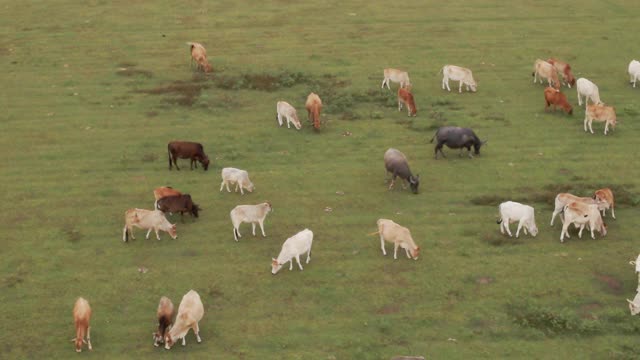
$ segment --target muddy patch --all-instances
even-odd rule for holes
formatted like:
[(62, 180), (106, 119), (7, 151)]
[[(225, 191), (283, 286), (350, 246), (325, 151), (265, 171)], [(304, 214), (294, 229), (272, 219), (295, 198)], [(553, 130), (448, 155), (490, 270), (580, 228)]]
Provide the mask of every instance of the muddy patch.
[(390, 314), (394, 314), (400, 312), (400, 306), (396, 304), (388, 304), (376, 310), (376, 314), (385, 315)]
[(135, 92), (156, 95), (165, 95), (164, 102), (178, 105), (191, 107), (198, 99), (203, 89), (209, 88), (209, 85), (203, 83), (199, 83), (180, 81), (175, 81), (168, 85), (149, 89), (136, 90)]
[(501, 234), (497, 228), (495, 232), (490, 233), (486, 233), (481, 237), (482, 241), (492, 246), (506, 246), (521, 245), (525, 242), (519, 238), (511, 237), (506, 234)]
[(602, 287), (604, 291), (616, 295), (623, 295), (623, 289), (622, 282), (614, 277), (609, 275), (596, 273), (595, 278)]

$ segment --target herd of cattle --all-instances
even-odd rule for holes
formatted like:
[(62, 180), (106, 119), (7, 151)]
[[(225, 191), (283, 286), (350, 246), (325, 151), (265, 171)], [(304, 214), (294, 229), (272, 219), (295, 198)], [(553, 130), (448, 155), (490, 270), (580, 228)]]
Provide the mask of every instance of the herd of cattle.
[[(616, 124), (615, 110), (601, 103), (597, 86), (585, 78), (575, 79), (568, 64), (556, 59), (536, 60), (533, 73), (534, 81), (546, 79), (549, 85), (544, 91), (546, 110), (551, 106), (559, 107), (571, 115), (573, 110), (561, 90), (560, 76), (567, 87), (576, 86), (579, 106), (585, 96), (586, 113), (583, 129), (592, 131), (591, 121), (605, 121), (605, 136), (609, 125), (614, 129)], [(557, 194), (550, 226), (558, 214), (563, 224), (559, 241), (569, 238), (569, 226), (574, 224), (580, 238), (584, 228), (590, 230), (592, 239), (596, 230), (603, 236), (608, 232), (603, 218), (609, 210), (615, 220), (614, 197), (610, 188), (596, 190), (591, 197), (581, 197), (566, 193)], [(196, 218), (200, 209), (190, 196), (170, 187), (160, 187), (153, 190), (155, 201), (153, 210), (135, 208), (126, 210), (122, 241), (127, 242), (130, 236), (134, 239), (133, 228), (147, 229), (147, 238), (153, 230), (160, 241), (159, 231), (167, 232), (173, 239), (177, 238), (176, 224), (172, 224), (166, 219), (165, 213), (180, 213), (182, 218), (185, 212)], [(158, 328), (153, 337), (155, 347), (162, 343), (168, 350), (179, 338), (185, 346), (185, 337), (189, 329), (193, 329), (198, 342), (201, 342), (198, 324), (204, 314), (204, 308), (198, 292), (191, 290), (182, 297), (174, 322), (174, 305), (168, 297), (161, 297), (157, 310)], [(512, 236), (509, 224), (517, 222), (516, 238), (522, 231), (535, 237), (538, 232), (533, 207), (508, 200), (498, 205), (500, 232)], [(431, 141), (438, 140), (433, 152), (437, 160), (439, 151), (444, 158), (443, 145), (456, 149), (467, 149), (468, 156), (472, 158), (471, 147), (478, 156), (485, 141), (481, 141), (471, 129), (451, 126), (438, 128)], [(378, 219), (376, 233), (380, 238), (382, 253), (386, 255), (385, 242), (394, 243), (394, 259), (397, 259), (398, 247), (404, 249), (408, 258), (418, 260), (420, 248), (413, 240), (410, 230), (388, 219)], [(272, 258), (272, 271), (274, 275), (288, 262), (292, 271), (294, 258), (303, 271), (300, 256), (306, 254), (306, 263), (309, 263), (313, 237), (312, 230), (305, 229), (285, 240), (277, 258)], [(230, 213), (235, 242), (241, 237), (240, 228), (241, 223), (251, 223), (253, 236), (257, 223), (265, 237), (264, 224), (265, 218), (273, 210), (270, 201), (254, 205), (237, 205)], [(412, 174), (405, 154), (391, 147), (384, 154), (384, 166), (391, 178), (388, 190), (393, 188), (397, 177), (408, 184), (413, 193), (418, 193), (420, 175)], [(174, 141), (168, 144), (169, 171), (175, 166), (179, 171), (177, 159), (189, 159), (191, 169), (198, 168), (198, 161), (207, 171), (210, 161), (201, 143)], [(411, 90), (412, 86), (407, 72), (387, 67), (383, 72), (382, 88), (390, 89), (389, 82), (399, 83), (398, 96), (398, 111), (407, 106), (408, 116), (416, 116), (417, 110)], [(75, 341), (76, 351), (80, 352), (85, 342), (91, 351), (90, 328), (91, 307), (83, 297), (77, 299), (73, 311), (76, 333)], [(442, 88), (450, 91), (449, 80), (459, 81), (459, 93), (464, 85), (468, 91), (477, 92), (477, 86), (470, 69), (446, 64), (440, 71), (443, 75)], [(254, 191), (254, 186), (245, 170), (227, 167), (222, 169), (220, 191), (235, 185), (235, 192)], [(281, 127), (285, 118), (288, 129), (292, 123), (298, 131), (302, 127), (295, 108), (285, 101), (278, 101), (276, 105), (276, 119)], [(316, 93), (310, 93), (305, 104), (309, 120), (317, 131), (320, 127), (321, 99)], [(207, 60), (205, 48), (201, 44), (189, 42), (192, 64), (194, 60), (198, 70), (209, 72), (213, 69)], [(640, 312), (640, 256), (634, 263), (639, 279), (637, 294), (633, 301), (628, 300), (632, 316)], [(640, 62), (633, 60), (629, 65), (630, 81), (635, 89), (640, 74)], [(587, 105), (589, 99), (593, 104)]]

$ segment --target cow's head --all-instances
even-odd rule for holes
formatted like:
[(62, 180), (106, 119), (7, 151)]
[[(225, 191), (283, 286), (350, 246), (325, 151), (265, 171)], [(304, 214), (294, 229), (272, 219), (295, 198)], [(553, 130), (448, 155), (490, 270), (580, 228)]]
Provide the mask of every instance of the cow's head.
[(640, 314), (640, 306), (637, 305), (632, 301), (628, 299), (627, 300), (629, 304), (629, 307), (631, 315), (637, 315), (639, 312)]
[(82, 337), (77, 337), (74, 339), (75, 343), (76, 352), (80, 352), (82, 351), (82, 347), (83, 343), (87, 343), (86, 342)]
[(475, 156), (476, 155), (480, 155), (480, 149), (482, 146), (483, 145), (487, 143), (487, 140), (483, 141), (480, 141), (478, 138), (473, 145), (474, 149)]
[(210, 162), (209, 158), (205, 155), (201, 162), (205, 171), (207, 171)]
[(253, 192), (254, 188), (254, 186), (252, 182), (251, 181), (247, 181), (249, 182), (243, 185), (245, 186), (243, 186), (247, 191), (252, 192)]
[(538, 232), (538, 229), (534, 222), (529, 228), (529, 231), (534, 238), (536, 236)]
[(567, 75), (567, 79), (568, 85), (569, 83), (571, 87), (575, 86), (576, 80), (573, 76), (574, 75), (568, 74)]
[(158, 345), (164, 343), (164, 339), (162, 335), (161, 335), (159, 331), (152, 333), (153, 337), (154, 343), (155, 348), (156, 347), (160, 346)]
[(420, 248), (418, 245), (416, 248), (411, 251), (411, 257), (415, 260), (417, 260), (419, 256)]
[(271, 271), (274, 276), (280, 269), (281, 269), (283, 264), (279, 263), (276, 258), (272, 258), (272, 264), (271, 262), (272, 271)]
[(196, 218), (200, 217), (199, 216), (198, 212), (201, 210), (202, 210), (197, 204), (193, 203), (192, 206), (191, 210), (191, 214)]
[(206, 61), (203, 65), (204, 71), (205, 73), (209, 73), (213, 70), (211, 65), (207, 62)]
[(164, 341), (165, 345), (165, 349), (169, 350), (174, 344), (174, 342), (172, 338), (168, 332), (165, 334)]
[(408, 180), (411, 190), (414, 194), (417, 194), (418, 193), (419, 181), (419, 175), (415, 176), (411, 175)]
[(476, 92), (477, 90), (477, 84), (474, 79), (471, 79), (470, 82), (467, 83), (468, 87), (472, 90), (470, 91)]
[(176, 239), (177, 237), (177, 235), (176, 224), (171, 224), (170, 228), (169, 228), (168, 232), (173, 239)]

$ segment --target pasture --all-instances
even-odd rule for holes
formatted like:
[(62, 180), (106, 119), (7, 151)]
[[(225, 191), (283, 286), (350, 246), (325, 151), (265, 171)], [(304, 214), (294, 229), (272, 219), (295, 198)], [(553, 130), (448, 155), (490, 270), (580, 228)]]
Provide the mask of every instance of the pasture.
[[(392, 7), (372, 2), (346, 1), (311, 4), (285, 1), (148, 2), (92, 1), (2, 2), (0, 61), (2, 69), (0, 144), (3, 149), (0, 284), (2, 358), (68, 358), (74, 355), (71, 308), (78, 295), (90, 301), (93, 351), (78, 356), (145, 359), (153, 356), (228, 359), (388, 359), (395, 355), (422, 355), (428, 358), (634, 358), (639, 352), (640, 319), (631, 317), (625, 299), (634, 297), (638, 279), (629, 263), (640, 251), (635, 220), (640, 216), (640, 170), (636, 164), (640, 90), (631, 88), (626, 70), (630, 60), (640, 58), (636, 33), (640, 3), (627, 1), (512, 2), (494, 1), (405, 1)], [(544, 111), (543, 85), (531, 83), (533, 62), (553, 56), (571, 63), (576, 77), (586, 77), (599, 86), (601, 100), (617, 109), (618, 127), (605, 137), (602, 123), (594, 123), (594, 135), (583, 131), (584, 108), (578, 108), (575, 89), (561, 88), (574, 107), (574, 116)], [(575, 232), (561, 245), (559, 222), (549, 227), (555, 194), (565, 190), (585, 197), (604, 185), (612, 188), (617, 199), (616, 221), (607, 216), (608, 236), (578, 239)], [(178, 225), (176, 241), (162, 232), (160, 242), (136, 229), (136, 241), (121, 242), (125, 209), (153, 207), (153, 189), (166, 184), (189, 194), (203, 209), (198, 220), (167, 216)], [(190, 288), (199, 292), (206, 311), (200, 325), (202, 344), (189, 332), (186, 345), (167, 350), (152, 347), (156, 307), (163, 294), (176, 304)], [(470, 126), (486, 144), (477, 158), (457, 157), (457, 150), (444, 149), (447, 158), (433, 159), (432, 135), (442, 125)], [(382, 255), (376, 231), (377, 218), (389, 218), (409, 228), (422, 251), (418, 261)], [(539, 235), (510, 238), (499, 233), (497, 204), (510, 199), (534, 206)], [(270, 262), (286, 239), (306, 227), (315, 232), (310, 264), (270, 275)], [(403, 151), (421, 182), (418, 196), (400, 188), (388, 192), (382, 157), (389, 146)], [(240, 242), (234, 242), (229, 211), (238, 204), (256, 204), (268, 200), (274, 207), (265, 222), (266, 237), (251, 237), (249, 224), (242, 225)], [(200, 141), (212, 161), (207, 172), (189, 169), (187, 160), (179, 160), (182, 171), (168, 171), (167, 142), (174, 140)], [(396, 90), (380, 89), (383, 67), (408, 70), (418, 111), (416, 118), (397, 111)], [(470, 68), (478, 84), (478, 93), (442, 91), (440, 69), (447, 63)], [(257, 189), (247, 194), (219, 192), (222, 167), (246, 169)], [(304, 127), (299, 131), (276, 126), (276, 102), (283, 99), (296, 107)], [(189, 68), (188, 40), (204, 44), (214, 72), (204, 75)], [(323, 127), (316, 133), (306, 119), (304, 101), (311, 90), (323, 98)]]

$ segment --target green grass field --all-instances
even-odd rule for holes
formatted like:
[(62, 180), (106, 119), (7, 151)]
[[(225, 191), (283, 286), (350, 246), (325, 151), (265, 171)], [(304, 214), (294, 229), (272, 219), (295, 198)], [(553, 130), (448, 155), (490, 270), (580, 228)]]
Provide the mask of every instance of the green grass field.
[[(637, 57), (637, 28), (640, 3), (628, 1), (406, 1), (392, 6), (360, 1), (303, 2), (281, 1), (150, 2), (96, 1), (0, 2), (0, 62), (2, 69), (0, 145), (3, 150), (0, 255), (1, 359), (74, 358), (72, 308), (75, 299), (82, 295), (92, 304), (92, 352), (78, 355), (104, 359), (170, 357), (213, 359), (389, 359), (396, 355), (421, 355), (432, 359), (523, 358), (550, 359), (632, 359), (639, 353), (640, 319), (630, 316), (625, 298), (633, 298), (638, 280), (629, 262), (639, 254), (635, 220), (640, 216), (640, 172), (636, 162), (640, 92), (628, 84), (627, 64)], [(574, 116), (544, 111), (543, 85), (531, 83), (534, 59), (554, 56), (571, 63), (576, 77), (585, 77), (598, 84), (602, 100), (617, 109), (618, 127), (605, 138), (602, 124), (594, 124), (595, 135), (583, 132), (584, 108), (578, 108), (575, 89), (562, 88), (574, 107)], [(555, 193), (566, 190), (585, 197), (604, 185), (613, 188), (619, 205), (606, 237), (559, 240), (560, 225), (549, 226)], [(189, 193), (204, 210), (198, 220), (168, 216), (178, 224), (178, 239), (146, 240), (140, 229), (134, 242), (121, 242), (125, 209), (153, 207), (153, 189), (164, 184)], [(167, 351), (152, 346), (156, 307), (162, 294), (177, 304), (190, 288), (199, 292), (205, 306), (200, 345), (190, 332), (186, 344)], [(434, 160), (431, 136), (442, 125), (470, 126), (487, 144), (480, 157), (469, 159), (445, 148), (448, 159)], [(375, 221), (387, 217), (409, 228), (423, 251), (418, 262), (381, 254)], [(311, 261), (302, 272), (284, 270), (272, 277), (269, 266), (285, 239), (306, 227), (315, 232)], [(513, 199), (535, 207), (539, 235), (517, 239), (499, 235), (497, 204)], [(304, 101), (312, 90), (324, 100), (324, 128), (315, 133), (306, 120), (301, 131), (277, 127), (275, 108), (278, 99), (293, 104), (305, 121)], [(402, 150), (421, 179), (420, 194), (387, 189), (382, 156), (389, 146)], [(265, 225), (267, 237), (252, 237), (247, 223), (240, 242), (233, 241), (229, 211), (238, 204), (254, 204), (268, 200), (274, 205)], [(165, 145), (172, 140), (201, 141), (213, 162), (208, 172), (188, 170), (188, 161), (181, 161), (182, 171), (169, 171)], [(394, 91), (380, 89), (385, 66), (409, 70), (418, 109), (415, 119), (398, 112)], [(471, 68), (478, 85), (478, 93), (443, 92), (438, 70), (447, 63)], [(247, 195), (219, 192), (221, 168), (230, 166), (248, 170), (257, 190)], [(187, 40), (204, 44), (215, 73), (206, 76), (190, 70)]]

